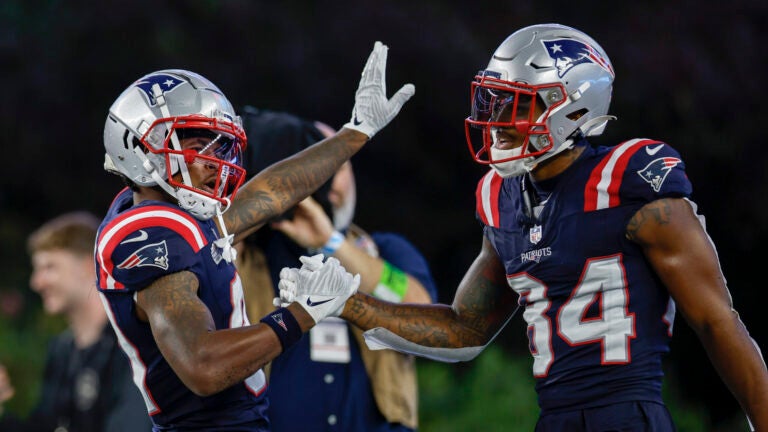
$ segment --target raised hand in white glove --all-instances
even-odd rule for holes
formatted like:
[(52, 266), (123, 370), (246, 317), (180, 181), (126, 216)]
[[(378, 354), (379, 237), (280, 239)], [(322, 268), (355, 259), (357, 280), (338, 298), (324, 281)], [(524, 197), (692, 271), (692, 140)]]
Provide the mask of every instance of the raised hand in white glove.
[(351, 276), (336, 258), (331, 257), (322, 263), (322, 253), (311, 257), (301, 256), (302, 268), (283, 268), (280, 273), (280, 279), (278, 286), (280, 293), (280, 302), (284, 304), (294, 302), (299, 303), (310, 315), (316, 323), (328, 316), (340, 316), (347, 299), (356, 292), (360, 284), (360, 275)]
[(386, 64), (388, 47), (377, 40), (362, 73), (358, 89), (355, 96), (355, 103), (350, 121), (344, 127), (362, 132), (371, 138), (381, 129), (387, 125), (399, 112), (403, 105), (415, 92), (414, 84), (406, 84), (388, 100), (386, 94)]

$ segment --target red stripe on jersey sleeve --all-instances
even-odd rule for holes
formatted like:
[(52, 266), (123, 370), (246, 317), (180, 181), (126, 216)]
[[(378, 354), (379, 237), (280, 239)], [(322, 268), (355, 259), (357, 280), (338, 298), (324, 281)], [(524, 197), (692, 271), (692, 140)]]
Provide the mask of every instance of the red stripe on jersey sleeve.
[(618, 145), (610, 151), (608, 153), (598, 164), (592, 171), (585, 187), (584, 196), (584, 211), (587, 212), (597, 210), (597, 195), (598, 197), (597, 187), (601, 179), (602, 172), (613, 154), (621, 145)]
[[(113, 271), (115, 266), (112, 260), (112, 255), (116, 247), (130, 234), (144, 228), (155, 227), (164, 227), (173, 231), (183, 238), (196, 254), (207, 242), (204, 234), (193, 217), (182, 210), (161, 206), (148, 206), (127, 212), (110, 222), (102, 231), (98, 240), (97, 257), (101, 264), (100, 269), (102, 286)], [(119, 289), (125, 288), (119, 281), (115, 281), (114, 288)], [(110, 235), (102, 248), (102, 244), (106, 235)], [(106, 285), (100, 288), (107, 289)], [(113, 228), (120, 226), (117, 230)]]
[(476, 211), (484, 225), (488, 225), (488, 219), (484, 210), (483, 203), (483, 199), (482, 192), (487, 176), (491, 174), (489, 172), (481, 178), (478, 182), (475, 193), (476, 197)]
[[(598, 210), (599, 205), (599, 197), (601, 193), (607, 196), (608, 201), (607, 208), (618, 206), (620, 203), (620, 197), (619, 193), (625, 171), (631, 157), (641, 148), (649, 145), (661, 143), (659, 141), (644, 139), (623, 142), (612, 149), (600, 162), (593, 170), (585, 186), (584, 199), (584, 211), (591, 211)], [(605, 178), (606, 170), (610, 170), (608, 173), (608, 183), (601, 185), (601, 181)]]
[(502, 183), (503, 179), (499, 174), (494, 171), (493, 173), (493, 177), (491, 178), (490, 203), (493, 219), (495, 224), (494, 226), (498, 228), (500, 225), (499, 198)]
[(503, 180), (504, 179), (493, 170), (490, 170), (478, 183), (476, 190), (476, 210), (482, 222), (486, 225), (496, 227), (500, 227), (499, 218), (499, 196)]

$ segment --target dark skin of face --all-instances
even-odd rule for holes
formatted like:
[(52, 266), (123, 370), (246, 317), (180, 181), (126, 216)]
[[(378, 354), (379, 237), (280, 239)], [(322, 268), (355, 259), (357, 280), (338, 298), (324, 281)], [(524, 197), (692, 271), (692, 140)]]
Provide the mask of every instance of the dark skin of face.
[[(538, 118), (543, 114), (544, 110), (543, 104), (537, 102), (534, 106), (533, 113), (530, 112), (531, 100), (535, 98), (527, 95), (518, 96), (517, 106), (512, 102), (509, 102), (497, 108), (492, 115), (491, 120), (494, 122), (512, 122), (514, 117), (514, 121), (527, 121), (531, 122)], [(510, 150), (522, 146), (526, 136), (524, 132), (519, 131), (513, 127), (505, 128), (504, 127), (494, 128), (495, 141), (493, 146), (501, 150)], [(510, 101), (514, 99), (511, 95), (500, 98)]]
[[(216, 180), (217, 170), (217, 165), (209, 163), (204, 159), (200, 158), (186, 164), (190, 179), (194, 187), (211, 194), (215, 191), (212, 190)], [(207, 137), (192, 137), (179, 140), (179, 143), (183, 151), (191, 151), (208, 156), (212, 155), (215, 150), (216, 144), (211, 145), (212, 139)], [(176, 183), (183, 184), (181, 173), (177, 173), (173, 177)]]
[[(583, 151), (583, 147), (576, 146), (562, 152), (556, 156), (539, 163), (530, 174), (533, 181), (540, 181), (555, 177), (573, 163)], [(518, 103), (515, 119), (519, 120), (537, 121), (544, 113), (546, 108), (540, 98), (522, 97)], [(525, 134), (512, 127), (507, 128), (495, 128), (495, 139), (494, 146), (501, 150), (508, 150), (522, 146), (526, 138)], [(508, 104), (493, 117), (493, 122), (502, 119), (508, 120), (512, 115), (512, 104)], [(530, 107), (532, 98), (536, 103), (531, 114)]]

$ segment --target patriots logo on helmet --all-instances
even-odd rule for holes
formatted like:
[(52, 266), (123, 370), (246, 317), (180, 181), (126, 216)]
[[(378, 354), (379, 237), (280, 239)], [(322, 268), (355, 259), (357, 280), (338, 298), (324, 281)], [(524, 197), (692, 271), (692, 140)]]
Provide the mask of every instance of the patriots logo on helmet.
[(645, 167), (636, 173), (648, 183), (649, 183), (655, 192), (659, 192), (664, 181), (671, 170), (680, 163), (683, 162), (679, 159), (674, 157), (662, 157), (652, 161)]
[(121, 263), (116, 267), (120, 269), (129, 269), (139, 267), (151, 266), (158, 267), (164, 270), (168, 270), (168, 253), (166, 241), (164, 240), (158, 243), (151, 244), (144, 246), (137, 250), (129, 256)]
[(184, 82), (181, 79), (167, 74), (154, 74), (143, 78), (136, 82), (134, 85), (146, 94), (151, 105), (156, 105), (156, 99), (152, 88), (155, 84), (159, 85), (163, 93), (173, 90), (175, 88)]
[(553, 59), (558, 70), (558, 77), (562, 78), (567, 73), (574, 67), (580, 64), (587, 63), (594, 63), (601, 67), (614, 76), (614, 72), (608, 60), (603, 57), (600, 53), (591, 46), (583, 42), (570, 39), (558, 39), (554, 40), (542, 40), (549, 56)]

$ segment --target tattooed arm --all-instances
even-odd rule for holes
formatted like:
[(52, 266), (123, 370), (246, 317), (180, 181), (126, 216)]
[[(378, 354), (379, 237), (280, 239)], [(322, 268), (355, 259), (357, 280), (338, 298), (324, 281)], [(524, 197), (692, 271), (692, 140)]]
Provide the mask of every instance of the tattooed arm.
[(230, 207), (223, 215), (229, 232), (236, 234), (235, 242), (256, 230), (270, 219), (283, 213), (311, 194), (331, 177), (343, 163), (363, 147), (368, 138), (365, 134), (344, 127), (335, 135), (321, 141), (302, 151), (263, 170), (242, 186)]
[[(281, 352), (281, 345), (274, 331), (266, 325), (259, 323), (249, 326), (217, 331), (209, 310), (197, 295), (198, 279), (192, 272), (182, 271), (164, 276), (137, 293), (136, 305), (139, 318), (149, 322), (156, 342), (165, 359), (185, 385), (196, 394), (203, 396), (212, 395), (242, 381), (257, 371)], [(288, 307), (303, 331), (307, 331), (315, 322), (297, 303)]]
[(734, 309), (728, 289), (720, 268), (716, 251), (702, 224), (698, 220), (691, 205), (687, 200), (667, 198), (651, 202), (640, 209), (632, 218), (627, 227), (627, 237), (640, 245), (653, 268), (667, 288), (677, 307), (700, 340), (721, 377), (743, 408), (757, 430), (768, 430), (768, 373), (760, 351)]
[(459, 285), (452, 305), (436, 304), (409, 304), (385, 302), (359, 292), (347, 301), (341, 317), (365, 330), (378, 327), (384, 328), (416, 344), (437, 348), (455, 348), (483, 346), (492, 338), (505, 323), (516, 307), (516, 295), (507, 284), (504, 269), (496, 253), (485, 237), (481, 251)]
[(385, 77), (388, 47), (377, 40), (364, 68), (355, 97), (355, 102), (350, 121), (335, 135), (322, 141), (287, 159), (271, 166), (260, 173), (243, 187), (229, 211), (225, 213), (225, 223), (230, 232), (236, 235), (235, 241), (242, 239), (273, 217), (281, 214), (312, 193), (333, 175), (341, 165), (360, 149), (368, 138), (372, 137), (398, 114), (404, 103), (416, 92), (413, 84), (406, 84), (391, 97), (387, 98)]

